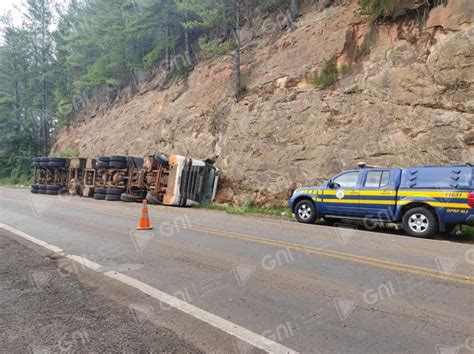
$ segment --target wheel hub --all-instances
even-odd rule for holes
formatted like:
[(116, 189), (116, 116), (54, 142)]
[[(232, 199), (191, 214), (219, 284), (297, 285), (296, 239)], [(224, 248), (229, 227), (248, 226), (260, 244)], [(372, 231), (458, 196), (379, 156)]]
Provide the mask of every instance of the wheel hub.
[(302, 219), (306, 220), (310, 218), (311, 216), (311, 209), (310, 207), (306, 205), (302, 205), (298, 210), (298, 214)]
[(425, 215), (416, 213), (410, 216), (408, 223), (408, 225), (413, 232), (421, 233), (427, 230), (429, 226), (429, 221), (427, 217)]

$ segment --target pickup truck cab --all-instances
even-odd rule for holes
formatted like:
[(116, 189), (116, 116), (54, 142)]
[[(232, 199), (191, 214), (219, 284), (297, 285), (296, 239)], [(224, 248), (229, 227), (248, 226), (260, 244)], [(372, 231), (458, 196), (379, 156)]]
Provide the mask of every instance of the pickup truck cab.
[(321, 217), (330, 222), (345, 219), (354, 219), (401, 224), (403, 229), (410, 235), (420, 237), (431, 237), (437, 232), (450, 232), (456, 225), (463, 224), (474, 225), (474, 167), (470, 164), (441, 167), (428, 166), (424, 167), (393, 168), (369, 167), (360, 163), (359, 168), (342, 172), (327, 181), (321, 185), (296, 189), (289, 200), (289, 206), (293, 211), (297, 220), (303, 223), (312, 223)]

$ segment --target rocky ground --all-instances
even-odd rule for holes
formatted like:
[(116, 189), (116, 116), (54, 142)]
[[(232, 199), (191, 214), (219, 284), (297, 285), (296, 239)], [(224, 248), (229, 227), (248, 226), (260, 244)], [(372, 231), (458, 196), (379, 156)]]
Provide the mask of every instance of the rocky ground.
[[(180, 79), (169, 85), (162, 85), (159, 73), (151, 80), (142, 84), (135, 95), (124, 89), (110, 107), (98, 101), (90, 104), (70, 128), (60, 133), (51, 153), (56, 154), (67, 148), (73, 148), (85, 157), (116, 153), (143, 155), (159, 150), (169, 153), (187, 154), (200, 158), (214, 157), (226, 180), (219, 192), (219, 201), (243, 204), (252, 200), (258, 205), (283, 204), (289, 189), (298, 184), (314, 183), (361, 161), (381, 165), (449, 164), (473, 161), (474, 147), (474, 41), (474, 8), (472, 0), (450, 0), (447, 6), (434, 7), (425, 20), (401, 18), (392, 22), (382, 22), (371, 26), (366, 17), (361, 16), (357, 1), (324, 9), (307, 9), (293, 31), (283, 30), (284, 14), (275, 14), (256, 23), (254, 29), (245, 33), (242, 72), (247, 91), (238, 103), (232, 98), (231, 71), (231, 58), (203, 58), (186, 79)], [(327, 89), (316, 88), (311, 82), (330, 59), (336, 60), (339, 70), (339, 80)]]
[(43, 353), (76, 352), (201, 352), (196, 348), (188, 343), (172, 331), (146, 321), (146, 315), (134, 309), (113, 302), (99, 294), (91, 287), (80, 282), (77, 276), (59, 268), (56, 260), (43, 256), (3, 235), (0, 236), (0, 347), (2, 352), (18, 353), (22, 352)]

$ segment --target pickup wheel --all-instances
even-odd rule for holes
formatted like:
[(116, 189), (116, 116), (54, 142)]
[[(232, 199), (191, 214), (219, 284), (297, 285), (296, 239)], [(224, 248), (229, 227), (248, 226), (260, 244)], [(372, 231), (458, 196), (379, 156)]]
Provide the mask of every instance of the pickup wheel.
[(428, 238), (433, 236), (437, 232), (438, 228), (438, 221), (436, 217), (433, 212), (426, 208), (422, 207), (416, 207), (411, 209), (410, 209), (404, 214), (402, 222), (402, 226), (405, 232), (412, 236), (423, 238)]
[(316, 220), (317, 216), (317, 213), (316, 208), (313, 201), (306, 199), (297, 203), (297, 204), (294, 210), (295, 216), (298, 222), (305, 223), (312, 223)]

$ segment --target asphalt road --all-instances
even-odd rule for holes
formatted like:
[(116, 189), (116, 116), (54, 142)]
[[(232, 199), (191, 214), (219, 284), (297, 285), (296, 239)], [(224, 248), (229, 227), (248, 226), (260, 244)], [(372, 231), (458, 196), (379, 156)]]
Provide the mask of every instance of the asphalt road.
[(136, 289), (105, 277), (112, 270), (183, 301), (204, 312), (254, 334), (256, 338), (268, 338), (286, 348), (300, 352), (340, 352), (363, 353), (398, 352), (453, 354), (474, 352), (474, 244), (444, 240), (427, 240), (398, 235), (322, 226), (298, 224), (290, 221), (260, 217), (231, 215), (207, 210), (149, 206), (153, 231), (136, 232), (135, 228), (140, 214), (140, 205), (78, 198), (32, 195), (29, 191), (3, 188), (0, 192), (0, 222), (62, 249), (69, 254), (80, 256), (101, 265), (95, 273), (74, 264), (62, 265), (69, 271), (77, 274), (81, 282), (112, 302), (133, 308), (139, 308), (144, 320), (160, 328), (164, 328), (191, 347), (208, 352), (257, 352), (255, 346), (237, 338), (232, 332), (193, 316), (197, 310), (182, 311), (144, 294)]

